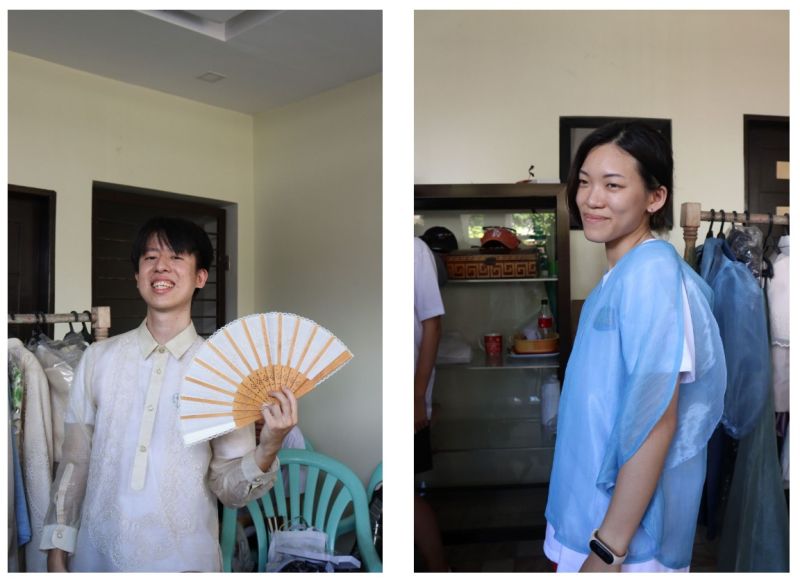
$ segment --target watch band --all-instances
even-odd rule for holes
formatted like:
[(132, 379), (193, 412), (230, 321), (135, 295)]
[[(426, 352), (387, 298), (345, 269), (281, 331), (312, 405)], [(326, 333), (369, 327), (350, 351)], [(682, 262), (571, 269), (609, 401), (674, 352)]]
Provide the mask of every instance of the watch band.
[(592, 533), (589, 543), (589, 548), (603, 560), (607, 565), (614, 565), (623, 563), (627, 557), (628, 553), (627, 552), (620, 556), (615, 554), (597, 535), (599, 529), (595, 529)]

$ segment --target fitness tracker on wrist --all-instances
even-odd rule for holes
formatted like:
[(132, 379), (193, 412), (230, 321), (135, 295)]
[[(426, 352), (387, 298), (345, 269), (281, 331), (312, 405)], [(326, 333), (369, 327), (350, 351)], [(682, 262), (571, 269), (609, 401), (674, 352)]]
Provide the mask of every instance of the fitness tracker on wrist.
[(627, 552), (620, 556), (615, 554), (597, 535), (599, 529), (595, 529), (592, 533), (589, 543), (589, 548), (604, 561), (607, 565), (615, 565), (623, 563), (627, 557), (628, 553)]

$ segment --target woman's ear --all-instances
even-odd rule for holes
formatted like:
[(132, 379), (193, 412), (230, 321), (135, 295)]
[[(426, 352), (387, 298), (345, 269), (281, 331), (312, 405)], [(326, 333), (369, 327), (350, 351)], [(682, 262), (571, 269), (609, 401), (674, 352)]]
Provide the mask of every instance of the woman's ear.
[(647, 208), (648, 213), (653, 214), (660, 210), (665, 205), (667, 198), (667, 190), (665, 186), (660, 186), (656, 189), (648, 193), (650, 199)]

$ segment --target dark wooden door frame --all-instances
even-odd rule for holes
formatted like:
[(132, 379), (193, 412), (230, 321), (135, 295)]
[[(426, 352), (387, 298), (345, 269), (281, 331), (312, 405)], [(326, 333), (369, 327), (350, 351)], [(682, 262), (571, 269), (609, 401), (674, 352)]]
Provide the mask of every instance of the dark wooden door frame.
[(743, 121), (744, 177), (744, 184), (745, 188), (744, 195), (744, 199), (745, 209), (748, 209), (750, 174), (749, 164), (747, 163), (750, 153), (750, 146), (748, 137), (751, 126), (755, 123), (771, 122), (785, 124), (789, 125), (790, 121), (790, 117), (786, 116), (752, 115), (744, 114)]
[[(44, 199), (47, 206), (47, 228), (48, 244), (46, 249), (45, 268), (39, 270), (47, 277), (44, 284), (45, 292), (45, 301), (44, 312), (53, 314), (55, 307), (55, 231), (56, 209), (56, 191), (10, 184), (8, 184), (8, 195), (32, 196)], [(43, 329), (48, 336), (53, 337), (54, 325), (44, 325)]]

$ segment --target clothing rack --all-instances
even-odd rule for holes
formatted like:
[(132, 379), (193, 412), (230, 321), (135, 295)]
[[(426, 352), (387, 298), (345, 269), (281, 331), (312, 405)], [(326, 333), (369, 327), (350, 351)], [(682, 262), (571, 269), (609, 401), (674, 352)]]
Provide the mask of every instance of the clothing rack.
[(686, 202), (681, 204), (680, 224), (683, 230), (683, 237), (685, 242), (684, 257), (690, 264), (694, 263), (697, 237), (701, 221), (711, 221), (713, 215), (713, 221), (747, 224), (768, 224), (789, 226), (789, 207), (780, 207), (776, 209), (776, 214), (753, 213), (748, 215), (748, 212), (731, 212), (720, 210), (714, 215), (709, 211), (701, 210), (701, 203)]
[(99, 341), (108, 338), (111, 325), (110, 307), (106, 306), (101, 306), (97, 307), (92, 307), (91, 311), (86, 311), (74, 314), (69, 313), (65, 314), (8, 314), (8, 324), (45, 324), (89, 322), (92, 326), (92, 332), (96, 340)]

